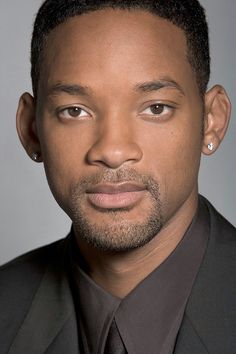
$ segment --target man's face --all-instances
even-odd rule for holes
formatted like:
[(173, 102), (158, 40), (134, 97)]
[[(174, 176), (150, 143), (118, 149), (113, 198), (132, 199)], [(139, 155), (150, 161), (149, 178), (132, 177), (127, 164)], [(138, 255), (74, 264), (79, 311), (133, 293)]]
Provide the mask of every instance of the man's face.
[(102, 10), (73, 18), (50, 32), (44, 54), (39, 89), (37, 115), (37, 128), (46, 172), (50, 187), (57, 201), (73, 220), (76, 234), (97, 247), (108, 250), (123, 250), (135, 248), (145, 244), (155, 237), (161, 229), (171, 222), (185, 205), (196, 199), (197, 189), (197, 177), (201, 152), (203, 115), (201, 100), (193, 71), (187, 59), (187, 47), (184, 33), (171, 23), (143, 11)]

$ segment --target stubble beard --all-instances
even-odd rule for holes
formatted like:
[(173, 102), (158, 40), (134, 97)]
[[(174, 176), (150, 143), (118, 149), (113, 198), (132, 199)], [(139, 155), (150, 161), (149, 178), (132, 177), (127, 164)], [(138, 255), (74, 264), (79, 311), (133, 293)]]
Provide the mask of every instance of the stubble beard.
[[(105, 169), (101, 173), (82, 179), (73, 187), (71, 202), (71, 217), (73, 221), (73, 225), (76, 235), (88, 244), (95, 248), (105, 252), (123, 252), (133, 250), (143, 246), (148, 243), (159, 233), (163, 226), (163, 218), (159, 184), (150, 176), (141, 174), (132, 169), (126, 169), (115, 171)], [(101, 221), (105, 215), (108, 222), (98, 224), (89, 219), (83, 206), (84, 195), (91, 186), (101, 183), (119, 183), (128, 181), (136, 183), (143, 184), (149, 194), (150, 206), (145, 212), (146, 217), (142, 221), (134, 223), (129, 220), (128, 213), (130, 212), (129, 208), (113, 209), (105, 209), (101, 211)], [(142, 219), (142, 214), (139, 218)]]

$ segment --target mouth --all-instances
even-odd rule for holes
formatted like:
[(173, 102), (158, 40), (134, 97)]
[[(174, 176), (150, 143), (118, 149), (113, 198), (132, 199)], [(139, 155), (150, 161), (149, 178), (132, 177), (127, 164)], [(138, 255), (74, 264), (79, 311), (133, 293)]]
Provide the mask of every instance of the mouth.
[(123, 183), (111, 184), (99, 184), (90, 188), (86, 191), (88, 200), (90, 204), (96, 208), (103, 209), (115, 209), (130, 208), (139, 202), (143, 198), (147, 191), (146, 187), (143, 185), (127, 182), (121, 182)]

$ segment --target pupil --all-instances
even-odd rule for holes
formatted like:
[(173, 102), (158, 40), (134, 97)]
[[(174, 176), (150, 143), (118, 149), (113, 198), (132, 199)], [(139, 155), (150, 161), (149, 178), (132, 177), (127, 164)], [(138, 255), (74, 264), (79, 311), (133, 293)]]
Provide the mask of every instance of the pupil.
[(161, 114), (163, 111), (164, 107), (161, 105), (152, 105), (151, 108), (151, 112), (154, 114)]
[(75, 108), (70, 108), (68, 111), (68, 112), (70, 115), (75, 117), (79, 115), (81, 111), (82, 110), (78, 107), (73, 107)]

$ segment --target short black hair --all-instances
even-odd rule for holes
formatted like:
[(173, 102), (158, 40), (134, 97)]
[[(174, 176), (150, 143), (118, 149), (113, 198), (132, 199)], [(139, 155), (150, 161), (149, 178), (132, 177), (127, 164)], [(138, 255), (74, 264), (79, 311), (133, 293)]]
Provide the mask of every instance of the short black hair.
[(82, 14), (107, 8), (127, 10), (138, 9), (151, 13), (169, 21), (184, 31), (186, 36), (188, 51), (188, 59), (195, 73), (196, 79), (201, 96), (206, 91), (210, 75), (210, 61), (209, 44), (208, 27), (204, 9), (200, 4), (198, 0), (45, 0), (41, 6), (36, 16), (32, 38), (31, 47), (31, 74), (33, 90), (35, 97), (37, 96), (38, 84), (40, 77), (40, 68), (43, 58), (43, 52), (45, 40), (50, 32), (56, 27), (71, 18)]

